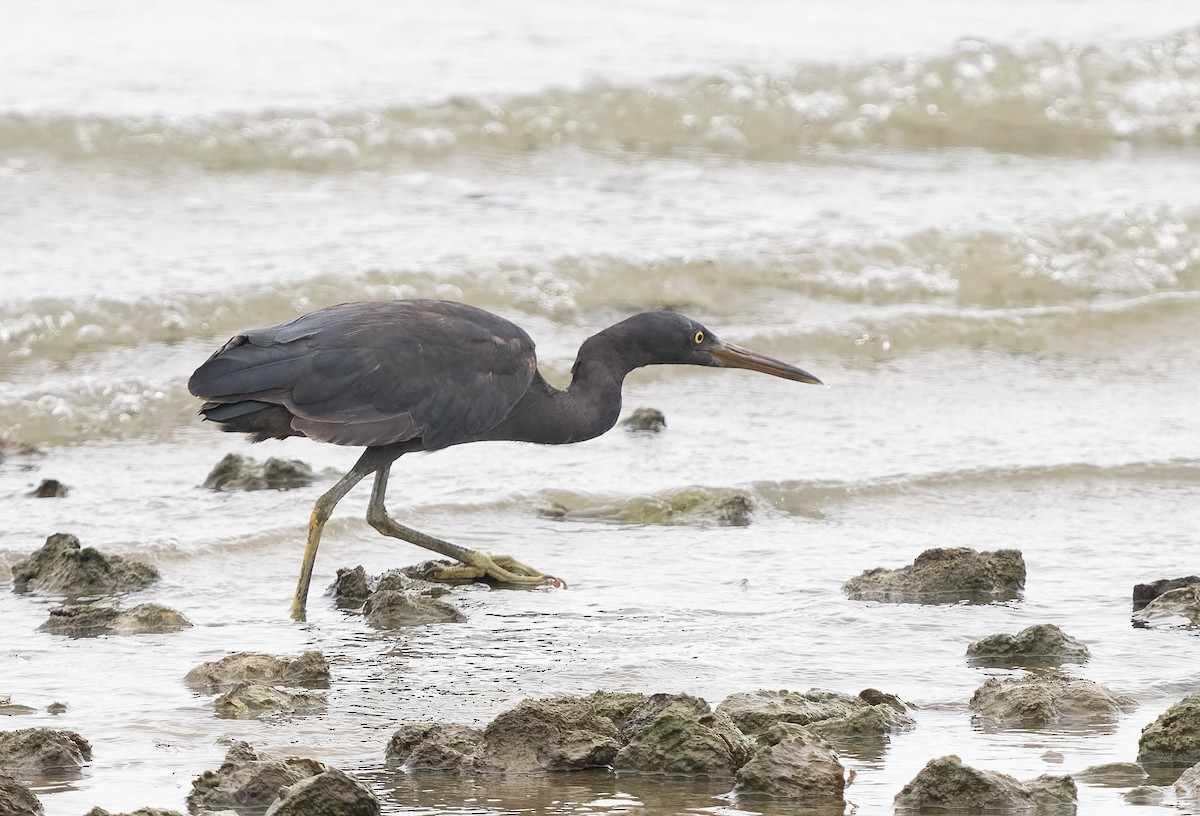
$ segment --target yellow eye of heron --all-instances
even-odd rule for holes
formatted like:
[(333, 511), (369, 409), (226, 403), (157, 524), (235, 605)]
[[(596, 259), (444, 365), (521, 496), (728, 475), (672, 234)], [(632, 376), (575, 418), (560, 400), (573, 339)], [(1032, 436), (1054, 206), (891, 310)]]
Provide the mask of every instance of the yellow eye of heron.
[(694, 342), (698, 345), (703, 343), (705, 336), (703, 330), (696, 330), (694, 337)]

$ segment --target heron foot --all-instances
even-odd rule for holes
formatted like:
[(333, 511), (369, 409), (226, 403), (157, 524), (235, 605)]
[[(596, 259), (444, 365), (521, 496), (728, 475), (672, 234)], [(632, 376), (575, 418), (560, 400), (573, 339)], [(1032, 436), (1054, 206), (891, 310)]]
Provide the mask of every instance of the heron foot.
[(441, 567), (432, 575), (435, 579), (451, 581), (471, 581), (489, 578), (500, 583), (524, 586), (552, 586), (558, 588), (567, 588), (566, 582), (553, 576), (547, 575), (507, 555), (492, 555), (476, 551), (471, 551), (460, 558), (460, 564)]

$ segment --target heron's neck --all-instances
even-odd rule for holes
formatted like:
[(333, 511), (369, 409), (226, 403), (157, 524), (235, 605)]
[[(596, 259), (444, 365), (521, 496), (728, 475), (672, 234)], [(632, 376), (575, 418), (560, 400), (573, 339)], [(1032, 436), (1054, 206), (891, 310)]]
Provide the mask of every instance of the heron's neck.
[(537, 373), (527, 392), (502, 423), (487, 433), (484, 438), (534, 442), (542, 444), (562, 444), (587, 440), (603, 434), (616, 424), (622, 405), (621, 392), (624, 377), (632, 370), (649, 362), (634, 350), (625, 347), (621, 337), (606, 330), (588, 339), (581, 348), (572, 372), (572, 380), (566, 389), (558, 389), (548, 383)]

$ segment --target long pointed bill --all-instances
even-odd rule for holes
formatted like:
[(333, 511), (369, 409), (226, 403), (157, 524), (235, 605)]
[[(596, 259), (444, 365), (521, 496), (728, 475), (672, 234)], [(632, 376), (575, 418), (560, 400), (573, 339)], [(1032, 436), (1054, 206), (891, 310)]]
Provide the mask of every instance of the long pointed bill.
[(819, 385), (823, 384), (817, 377), (799, 368), (767, 356), (730, 344), (726, 343), (710, 351), (719, 366), (744, 369), (760, 372), (790, 380)]

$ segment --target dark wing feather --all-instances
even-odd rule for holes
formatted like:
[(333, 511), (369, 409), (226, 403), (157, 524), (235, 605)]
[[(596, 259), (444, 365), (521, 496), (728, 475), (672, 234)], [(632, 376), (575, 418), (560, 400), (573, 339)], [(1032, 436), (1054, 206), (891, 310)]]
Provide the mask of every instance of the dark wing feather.
[(503, 420), (527, 389), (537, 366), (532, 342), (525, 332), (507, 320), (475, 308), (451, 302), (414, 300), (379, 303), (351, 303), (320, 310), (287, 323), (238, 335), (197, 370), (189, 382), (191, 392), (213, 403), (257, 402), (283, 406), (293, 414), (292, 427), (312, 439), (347, 445), (383, 445), (421, 437), (424, 449), (431, 450), (474, 439)]

